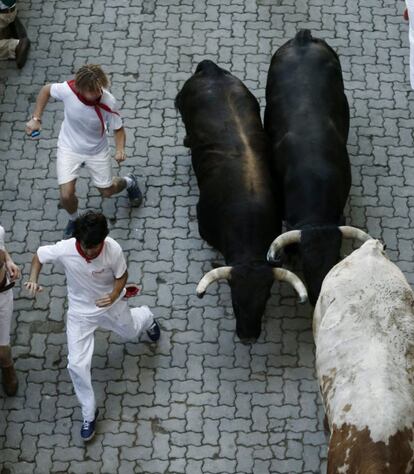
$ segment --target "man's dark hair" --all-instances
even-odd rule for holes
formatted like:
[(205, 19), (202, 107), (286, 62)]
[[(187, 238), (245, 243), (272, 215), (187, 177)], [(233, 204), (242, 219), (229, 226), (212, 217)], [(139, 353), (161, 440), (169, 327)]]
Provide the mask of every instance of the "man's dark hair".
[(91, 211), (87, 211), (78, 217), (75, 221), (75, 229), (73, 235), (78, 241), (80, 241), (85, 248), (93, 247), (101, 244), (109, 233), (106, 217), (102, 213)]

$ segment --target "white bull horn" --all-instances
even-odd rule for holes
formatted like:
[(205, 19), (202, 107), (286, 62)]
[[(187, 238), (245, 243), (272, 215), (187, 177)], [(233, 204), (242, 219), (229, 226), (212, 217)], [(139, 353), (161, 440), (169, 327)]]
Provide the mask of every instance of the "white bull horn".
[(268, 251), (267, 256), (268, 261), (274, 260), (277, 253), (284, 247), (290, 244), (299, 243), (301, 239), (301, 230), (293, 230), (284, 233), (277, 237), (272, 243)]
[(350, 226), (340, 226), (339, 229), (341, 232), (343, 237), (345, 238), (356, 239), (361, 241), (364, 242), (373, 238), (368, 234), (360, 229)]
[(202, 298), (204, 295), (208, 286), (215, 281), (221, 279), (225, 279), (229, 280), (231, 278), (231, 274), (232, 266), (224, 266), (212, 270), (205, 275), (200, 281), (197, 286), (196, 291), (198, 298)]
[(274, 279), (284, 281), (291, 284), (299, 295), (299, 299), (300, 303), (305, 303), (308, 298), (307, 290), (302, 282), (294, 273), (282, 268), (272, 268)]

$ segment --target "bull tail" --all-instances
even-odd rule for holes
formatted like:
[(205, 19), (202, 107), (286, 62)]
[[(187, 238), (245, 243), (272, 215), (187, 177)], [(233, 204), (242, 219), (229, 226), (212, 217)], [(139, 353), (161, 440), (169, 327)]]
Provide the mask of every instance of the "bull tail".
[(308, 29), (301, 29), (296, 35), (295, 39), (297, 43), (301, 46), (303, 46), (312, 41), (313, 37), (312, 39), (311, 31)]

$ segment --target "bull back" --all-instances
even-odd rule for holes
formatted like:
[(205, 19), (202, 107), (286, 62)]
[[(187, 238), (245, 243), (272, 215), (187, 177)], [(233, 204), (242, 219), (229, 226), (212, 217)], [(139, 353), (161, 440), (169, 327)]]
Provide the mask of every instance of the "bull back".
[[(262, 125), (258, 102), (240, 80), (210, 61), (203, 61), (197, 67), (195, 74), (186, 82), (176, 98), (176, 105), (183, 119), (187, 135), (184, 143), (191, 148), (192, 163), (200, 193), (197, 212), (200, 236), (222, 253), (227, 264), (243, 269), (252, 264), (251, 270), (241, 277), (242, 270), (234, 273), (231, 283), (233, 305), (236, 316), (254, 320), (256, 338), (258, 323), (260, 332), (260, 324), (264, 306), (262, 302), (254, 307), (240, 297), (240, 287), (248, 285), (249, 278), (255, 277), (255, 283), (250, 284), (252, 300), (265, 288), (260, 298), (266, 302), (269, 296), (273, 278), (266, 260), (267, 249), (275, 235), (279, 235), (281, 228), (281, 215), (275, 198), (269, 159), (269, 142)], [(246, 333), (250, 330), (237, 332), (242, 336), (251, 337)], [(237, 327), (251, 327), (250, 322)], [(252, 271), (252, 267), (263, 270)]]
[(393, 474), (413, 471), (414, 385), (414, 294), (402, 273), (384, 254), (382, 245), (377, 241), (371, 239), (332, 269), (325, 279), (314, 313), (314, 331), (316, 350), (316, 370), (331, 431), (328, 459), (328, 473), (334, 473), (347, 464), (349, 473), (366, 472), (381, 472)]
[[(338, 56), (326, 42), (312, 37), (308, 30), (302, 30), (275, 53), (269, 69), (266, 90), (265, 129), (270, 139), (272, 168), (283, 203), (283, 216), (288, 228), (304, 230), (318, 227), (322, 233), (325, 226), (327, 234), (332, 234), (331, 228), (343, 224), (343, 212), (351, 185), (351, 170), (346, 146), (349, 128), (349, 107), (344, 91), (341, 67)], [(328, 270), (336, 263), (340, 245), (337, 238), (327, 238), (324, 247), (315, 232), (315, 238), (309, 233), (307, 247), (319, 248), (319, 254), (302, 252), (305, 278), (308, 288), (319, 288)], [(311, 290), (311, 302), (315, 303), (318, 294)]]

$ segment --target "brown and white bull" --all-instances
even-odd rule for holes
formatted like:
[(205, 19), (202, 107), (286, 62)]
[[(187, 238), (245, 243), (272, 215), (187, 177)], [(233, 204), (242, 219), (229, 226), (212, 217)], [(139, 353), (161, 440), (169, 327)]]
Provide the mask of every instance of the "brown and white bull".
[(370, 239), (330, 271), (324, 280), (314, 313), (314, 333), (316, 348), (316, 368), (331, 434), (329, 445), (327, 474), (414, 474), (414, 293), (400, 270), (386, 257), (382, 243), (377, 240)]

